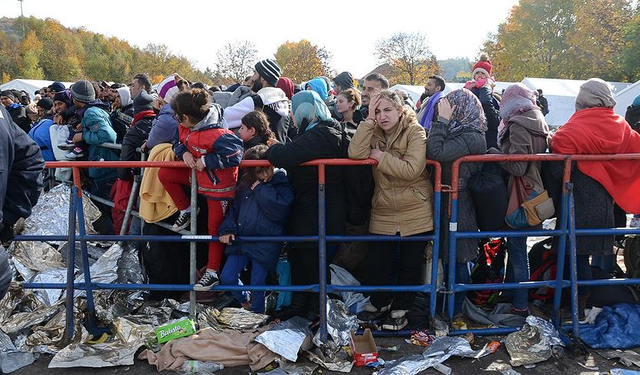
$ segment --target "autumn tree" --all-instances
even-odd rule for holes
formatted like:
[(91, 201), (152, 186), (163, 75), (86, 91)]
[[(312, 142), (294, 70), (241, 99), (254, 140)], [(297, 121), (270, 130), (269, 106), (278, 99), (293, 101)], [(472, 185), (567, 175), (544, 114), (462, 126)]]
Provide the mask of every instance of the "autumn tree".
[(328, 76), (332, 75), (333, 71), (330, 66), (331, 55), (325, 48), (315, 45), (308, 41), (303, 39), (298, 42), (292, 42), (288, 41), (279, 46), (275, 55), (276, 59), (283, 70), (283, 75), (291, 79), (295, 82), (300, 82), (308, 80), (314, 77), (323, 75)]
[(216, 52), (215, 67), (214, 76), (221, 77), (223, 81), (227, 79), (230, 81), (236, 83), (242, 82), (245, 77), (253, 73), (253, 66), (257, 59), (257, 50), (255, 44), (250, 41), (238, 41), (226, 44)]
[(623, 74), (623, 68), (618, 57), (625, 46), (624, 30), (629, 20), (633, 18), (630, 0), (574, 0), (575, 23), (577, 27), (573, 28), (568, 34), (567, 39), (570, 46), (568, 53), (571, 59), (571, 76), (584, 78), (597, 77), (607, 80), (619, 80)]
[(626, 80), (636, 76), (637, 67), (637, 48), (625, 58), (625, 53), (640, 33), (633, 31), (633, 21), (638, 22), (638, 18), (634, 16), (629, 0), (521, 0), (511, 10), (507, 20), (499, 26), (497, 33), (489, 36), (481, 49), (492, 58), (496, 78), (505, 81), (518, 81), (526, 77), (538, 77), (576, 79), (586, 79), (596, 76), (609, 80)]
[(390, 37), (379, 40), (376, 44), (376, 55), (380, 62), (389, 64), (394, 68), (395, 72), (394, 79), (396, 82), (407, 83), (411, 85), (424, 84), (427, 80), (429, 76), (435, 74), (438, 69), (437, 60), (430, 50), (427, 43), (425, 34), (419, 33), (412, 33), (398, 32)]
[(569, 78), (567, 67), (569, 63), (567, 34), (574, 27), (575, 19), (573, 7), (573, 0), (522, 0), (512, 8), (506, 21), (499, 25), (497, 34), (490, 36), (483, 46), (483, 51), (491, 57), (496, 78), (505, 81), (521, 81), (525, 76), (536, 77), (546, 77)]

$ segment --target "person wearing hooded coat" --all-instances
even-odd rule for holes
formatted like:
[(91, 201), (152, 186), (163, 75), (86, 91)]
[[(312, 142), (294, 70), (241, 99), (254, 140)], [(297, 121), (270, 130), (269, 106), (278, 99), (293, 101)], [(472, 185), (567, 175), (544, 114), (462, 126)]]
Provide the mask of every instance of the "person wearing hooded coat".
[[(551, 140), (551, 148), (554, 153), (565, 154), (613, 154), (640, 153), (640, 134), (632, 130), (628, 123), (612, 109), (617, 105), (609, 86), (605, 81), (593, 77), (581, 86), (575, 102), (576, 111), (565, 125), (560, 127)], [(573, 195), (575, 211), (575, 225), (577, 229), (611, 228), (615, 226), (614, 215), (614, 201), (626, 212), (640, 214), (640, 163), (636, 160), (621, 161), (573, 162), (570, 180), (573, 184)], [(589, 264), (589, 257), (595, 255), (611, 255), (614, 242), (614, 235), (604, 236), (578, 236), (576, 240), (577, 256), (577, 272), (579, 280), (592, 280), (592, 270)], [(581, 316), (586, 308), (592, 288), (581, 286), (579, 290), (579, 307)], [(554, 171), (557, 178), (562, 178), (562, 168), (557, 165)]]
[[(433, 230), (433, 188), (426, 170), (426, 134), (424, 129), (418, 122), (414, 112), (406, 107), (398, 94), (387, 90), (382, 90), (379, 95), (375, 95), (371, 99), (368, 118), (359, 125), (355, 135), (351, 141), (348, 150), (350, 158), (362, 160), (372, 158), (379, 162), (372, 168), (375, 184), (369, 228), (370, 234), (409, 236), (426, 236)], [(373, 242), (369, 244), (368, 262), (369, 266), (368, 285), (416, 285), (420, 283), (421, 266), (427, 241), (405, 241), (400, 243), (394, 242)], [(394, 295), (390, 293), (370, 293), (371, 303), (365, 306), (365, 311), (372, 314), (377, 314), (376, 318), (380, 318), (382, 313), (390, 311), (390, 317), (382, 325), (383, 329), (400, 330), (408, 324), (406, 314), (413, 305), (415, 293), (398, 293)], [(399, 267), (396, 271), (398, 280), (394, 280), (394, 254), (396, 247), (400, 249)]]
[[(298, 130), (292, 141), (285, 143), (272, 143), (266, 155), (268, 160), (275, 166), (286, 169), (294, 192), (294, 198), (287, 227), (287, 234), (297, 236), (318, 235), (318, 167), (301, 166), (302, 163), (316, 159), (347, 157), (345, 140), (342, 133), (342, 126), (333, 119), (322, 99), (314, 91), (302, 91), (292, 96), (292, 110)], [(328, 235), (344, 235), (347, 214), (346, 191), (343, 176), (343, 166), (327, 166), (326, 171), (326, 229)], [(289, 252), (289, 259), (291, 266), (292, 284), (297, 285), (317, 284), (319, 280), (318, 257), (318, 243), (292, 243)], [(282, 315), (295, 315), (304, 316), (314, 319), (318, 316), (319, 303), (317, 293), (294, 293), (291, 309)], [(328, 244), (328, 253), (332, 245)]]
[(116, 141), (117, 143), (121, 143), (133, 120), (134, 112), (134, 104), (128, 87), (122, 87), (117, 89), (116, 88), (118, 95), (114, 104), (114, 109), (111, 113), (111, 119), (113, 127), (117, 134)]
[[(548, 150), (549, 136), (549, 129), (543, 114), (536, 104), (536, 97), (534, 92), (519, 82), (508, 87), (503, 94), (500, 109), (502, 122), (498, 129), (498, 145), (501, 149), (503, 154), (533, 154), (544, 153)], [(527, 252), (526, 237), (512, 237), (507, 239), (508, 262), (505, 280), (509, 282), (520, 282), (529, 281), (529, 270)], [(541, 162), (503, 162), (499, 165), (510, 174), (508, 187), (510, 192), (515, 177), (523, 177), (525, 182), (536, 192), (540, 193), (545, 190), (540, 173)], [(524, 316), (528, 315), (528, 299), (529, 293), (527, 289), (518, 289), (513, 291), (513, 313)], [(501, 153), (495, 148), (491, 148), (488, 153)]]
[[(432, 120), (427, 140), (427, 159), (440, 162), (442, 170), (442, 184), (451, 185), (451, 165), (455, 160), (468, 155), (480, 155), (485, 154), (486, 150), (485, 132), (487, 127), (482, 105), (477, 97), (467, 89), (459, 89), (451, 92), (443, 99), (438, 104), (437, 118)], [(481, 167), (480, 163), (463, 163), (460, 167), (460, 185), (458, 199), (458, 215), (457, 222), (459, 231), (472, 232), (478, 230), (475, 208), (467, 183), (472, 176), (480, 171)], [(478, 239), (461, 239), (457, 241), (456, 262), (456, 283), (470, 283), (470, 275), (466, 264), (476, 258), (478, 253)], [(445, 225), (440, 225), (440, 258), (448, 262), (449, 236), (449, 227)], [(441, 194), (441, 203), (441, 223), (446, 223), (448, 218), (449, 194)], [(454, 315), (460, 312), (466, 293), (456, 293)]]

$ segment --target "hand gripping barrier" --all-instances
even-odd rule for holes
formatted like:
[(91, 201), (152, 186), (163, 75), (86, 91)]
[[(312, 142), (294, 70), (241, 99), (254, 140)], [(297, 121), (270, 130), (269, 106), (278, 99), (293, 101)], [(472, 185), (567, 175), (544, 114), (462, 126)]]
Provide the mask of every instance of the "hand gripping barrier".
[[(640, 284), (640, 279), (614, 279), (577, 281), (577, 270), (576, 236), (591, 236), (633, 234), (640, 234), (640, 229), (619, 228), (599, 229), (576, 229), (573, 193), (573, 185), (570, 180), (573, 161), (605, 161), (628, 160), (640, 160), (640, 154), (596, 155), (560, 155), (556, 154), (510, 155), (496, 155), (476, 155), (463, 157), (455, 161), (452, 166), (452, 181), (450, 207), (450, 233), (448, 271), (448, 286), (449, 296), (448, 303), (449, 319), (453, 318), (455, 292), (475, 290), (522, 289), (529, 289), (541, 287), (554, 287), (556, 291), (569, 287), (571, 292), (571, 301), (572, 323), (570, 327), (575, 338), (579, 338), (578, 286), (613, 285), (623, 285)], [(509, 162), (525, 161), (551, 161), (564, 163), (563, 178), (563, 188), (560, 211), (555, 230), (530, 230), (478, 232), (461, 232), (457, 231), (460, 164), (464, 163), (477, 162)], [(530, 236), (559, 236), (556, 280), (497, 284), (457, 284), (455, 278), (457, 240), (471, 238), (506, 237), (527, 237)], [(514, 331), (518, 328), (491, 328), (485, 329), (451, 331), (451, 334), (465, 334), (469, 332), (480, 335), (489, 334), (502, 334)], [(562, 293), (556, 292), (554, 296), (554, 312), (553, 319), (556, 327), (560, 327), (561, 319), (559, 312)], [(569, 280), (563, 280), (565, 256), (567, 243), (569, 254)]]
[[(73, 168), (73, 186), (70, 200), (68, 234), (64, 236), (17, 236), (14, 241), (67, 241), (70, 245), (80, 241), (82, 251), (84, 283), (74, 283), (75, 246), (68, 246), (67, 283), (22, 283), (23, 287), (35, 289), (66, 289), (66, 322), (65, 339), (70, 340), (73, 335), (73, 302), (74, 290), (85, 290), (88, 304), (87, 325), (89, 332), (96, 334), (105, 331), (96, 325), (92, 290), (100, 289), (121, 290), (147, 290), (190, 291), (190, 315), (195, 318), (196, 305), (195, 292), (193, 288), (196, 281), (196, 242), (219, 241), (217, 236), (197, 235), (196, 210), (197, 187), (194, 169), (191, 180), (191, 235), (123, 235), (87, 235), (84, 223), (84, 215), (80, 177), (80, 168), (148, 168), (152, 167), (175, 168), (187, 168), (183, 162), (156, 162), (142, 161), (138, 162), (106, 161), (91, 162), (77, 161), (75, 162), (47, 162), (45, 168)], [(398, 292), (422, 292), (430, 294), (430, 316), (435, 316), (437, 288), (441, 199), (441, 168), (439, 163), (432, 161), (427, 162), (434, 170), (434, 230), (432, 235), (407, 237), (374, 235), (344, 236), (340, 235), (326, 235), (325, 187), (325, 170), (327, 166), (342, 166), (375, 165), (376, 160), (320, 159), (301, 164), (307, 167), (318, 167), (318, 236), (239, 236), (236, 241), (259, 242), (317, 242), (319, 247), (319, 284), (307, 285), (277, 286), (217, 286), (212, 290), (221, 291), (286, 291), (297, 292), (310, 291), (319, 293), (320, 319), (320, 331), (323, 342), (327, 340), (327, 314), (326, 307), (327, 293), (348, 291), (357, 292), (377, 291)], [(352, 242), (350, 241), (368, 242), (433, 241), (433, 258), (430, 284), (409, 286), (340, 286), (327, 284), (327, 242)], [(87, 246), (87, 241), (137, 241), (190, 242), (190, 285), (165, 284), (109, 284), (92, 282), (89, 268)], [(269, 166), (268, 161), (242, 161), (241, 167)], [(126, 221), (133, 201), (131, 197), (127, 210)], [(80, 224), (76, 235), (76, 217)], [(408, 331), (400, 331), (396, 334), (408, 334)]]

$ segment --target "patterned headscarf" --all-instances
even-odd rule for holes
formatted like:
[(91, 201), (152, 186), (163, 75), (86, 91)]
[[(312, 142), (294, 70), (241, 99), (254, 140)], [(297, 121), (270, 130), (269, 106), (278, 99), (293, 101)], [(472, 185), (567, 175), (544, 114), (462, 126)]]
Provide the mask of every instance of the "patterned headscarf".
[[(304, 131), (312, 129), (316, 124), (322, 121), (327, 121), (331, 119), (331, 114), (325, 103), (315, 91), (306, 90), (295, 94), (292, 98), (292, 109), (296, 123), (300, 127), (300, 131)], [(306, 119), (306, 127), (303, 125)]]
[(453, 111), (452, 115), (449, 121), (449, 133), (454, 133), (467, 128), (472, 128), (484, 134), (487, 129), (487, 124), (483, 109), (479, 100), (472, 92), (466, 89), (458, 89), (449, 93), (445, 98), (449, 100), (451, 107), (456, 107)]
[(500, 103), (500, 114), (504, 124), (508, 124), (511, 118), (513, 117), (535, 109), (539, 109), (536, 104), (536, 99), (535, 92), (521, 83), (517, 83), (507, 87), (502, 96), (502, 99)]

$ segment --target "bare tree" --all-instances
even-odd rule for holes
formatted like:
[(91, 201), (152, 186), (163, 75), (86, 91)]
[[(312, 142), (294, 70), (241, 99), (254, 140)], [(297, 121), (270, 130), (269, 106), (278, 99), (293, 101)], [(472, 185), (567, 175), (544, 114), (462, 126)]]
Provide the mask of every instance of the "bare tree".
[(429, 75), (434, 74), (437, 70), (437, 63), (435, 57), (430, 50), (426, 41), (426, 36), (421, 33), (411, 33), (399, 32), (388, 38), (379, 40), (376, 44), (376, 55), (380, 62), (390, 64), (396, 72), (395, 79), (400, 82), (408, 83), (412, 85), (424, 83)]
[(227, 77), (236, 82), (242, 82), (246, 76), (251, 75), (253, 71), (253, 65), (257, 59), (257, 50), (255, 44), (250, 41), (237, 41), (232, 43), (228, 43), (216, 52), (216, 58), (215, 65), (217, 74), (222, 77)]

